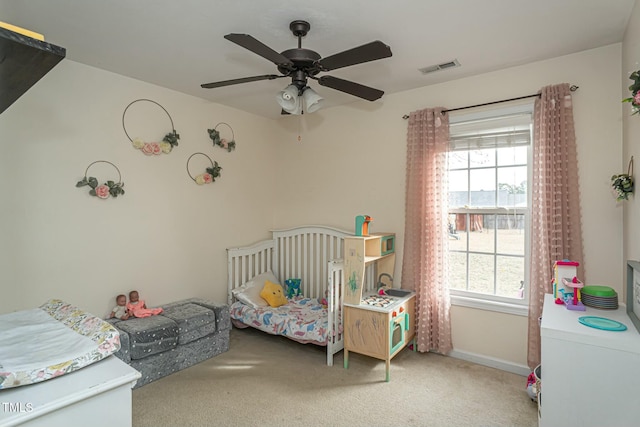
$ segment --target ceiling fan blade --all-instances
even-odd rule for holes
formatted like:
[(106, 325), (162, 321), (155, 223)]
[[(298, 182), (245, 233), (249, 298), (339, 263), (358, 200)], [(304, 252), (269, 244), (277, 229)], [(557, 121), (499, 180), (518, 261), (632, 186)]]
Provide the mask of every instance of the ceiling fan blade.
[(374, 101), (382, 97), (384, 93), (383, 91), (370, 87), (366, 86), (350, 81), (330, 76), (324, 76), (317, 79), (320, 85), (332, 88), (370, 101)]
[(286, 57), (272, 49), (248, 34), (238, 34), (232, 33), (224, 36), (224, 38), (237, 44), (251, 51), (280, 66), (292, 66), (293, 62)]
[(323, 71), (329, 71), (345, 67), (367, 62), (385, 58), (393, 56), (390, 47), (380, 41), (375, 41), (364, 45), (348, 50), (320, 59), (318, 63), (321, 67)]
[(232, 85), (251, 82), (255, 81), (266, 80), (270, 80), (287, 76), (282, 75), (277, 75), (272, 74), (268, 75), (264, 75), (249, 77), (228, 80), (210, 83), (202, 84), (201, 87), (206, 89), (215, 88)]

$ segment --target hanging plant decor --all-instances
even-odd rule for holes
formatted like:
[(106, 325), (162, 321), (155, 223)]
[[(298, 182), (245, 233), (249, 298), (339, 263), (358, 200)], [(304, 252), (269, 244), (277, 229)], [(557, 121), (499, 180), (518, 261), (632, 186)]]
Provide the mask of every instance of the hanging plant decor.
[(629, 78), (633, 80), (633, 84), (629, 88), (631, 93), (631, 97), (623, 99), (622, 102), (630, 102), (632, 105), (633, 114), (637, 114), (640, 113), (640, 70), (632, 72)]
[[(121, 175), (120, 171), (113, 163), (103, 160), (99, 160), (93, 162), (86, 168), (84, 178), (76, 183), (76, 187), (81, 188), (79, 187), (90, 186), (89, 195), (95, 196), (101, 199), (106, 199), (110, 196), (115, 198), (119, 195), (124, 195), (125, 192), (123, 188), (124, 184), (121, 179)], [(96, 163), (105, 163), (109, 164), (115, 168), (118, 174), (118, 180), (117, 182), (109, 180), (100, 185), (98, 179), (88, 175), (89, 168)]]
[[(191, 154), (187, 161), (187, 171), (192, 180), (199, 185), (208, 184), (216, 181), (214, 180), (221, 176), (221, 171), (222, 167), (218, 165), (217, 161), (213, 161), (210, 157), (203, 153), (199, 152)], [(199, 155), (205, 156), (211, 164), (211, 167), (205, 168), (205, 172), (197, 175), (194, 177), (191, 173), (189, 169), (189, 163), (194, 156)]]
[[(223, 122), (219, 122), (213, 129), (208, 129), (209, 136), (212, 140), (214, 146), (218, 146), (225, 149), (229, 152), (233, 151), (236, 147), (236, 143), (234, 139), (234, 134), (233, 130), (229, 124)], [(220, 133), (217, 129), (219, 125), (226, 125), (231, 131), (232, 135), (230, 140), (224, 139), (226, 138), (221, 138)]]
[[(124, 110), (122, 118), (122, 123), (124, 131), (127, 137), (131, 142), (134, 148), (138, 149), (146, 155), (158, 155), (162, 153), (169, 154), (174, 147), (178, 146), (178, 140), (180, 139), (180, 135), (175, 130), (173, 121), (167, 110), (158, 103), (149, 99), (137, 99), (129, 104)], [(137, 137), (132, 139), (125, 127), (125, 116), (129, 107), (135, 103), (141, 101), (145, 101), (153, 103), (159, 106), (167, 115), (171, 123), (171, 129), (173, 130), (165, 135), (161, 142), (146, 142)]]
[(616, 201), (628, 200), (629, 195), (633, 193), (634, 189), (633, 168), (633, 157), (632, 155), (628, 168), (628, 172), (625, 174), (613, 175), (611, 179), (611, 186), (616, 196)]

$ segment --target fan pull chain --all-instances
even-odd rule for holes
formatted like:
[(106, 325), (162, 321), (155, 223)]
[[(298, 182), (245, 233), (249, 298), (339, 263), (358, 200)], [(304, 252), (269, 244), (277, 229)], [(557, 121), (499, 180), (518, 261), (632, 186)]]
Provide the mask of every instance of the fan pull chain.
[(301, 142), (302, 139), (301, 134), (301, 115), (299, 115), (298, 118), (298, 136), (297, 138), (298, 142)]

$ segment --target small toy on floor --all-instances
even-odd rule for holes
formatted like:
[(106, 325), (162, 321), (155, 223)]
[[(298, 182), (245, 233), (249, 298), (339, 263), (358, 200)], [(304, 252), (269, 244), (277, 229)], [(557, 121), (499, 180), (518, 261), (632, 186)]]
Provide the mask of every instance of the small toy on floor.
[(537, 401), (537, 389), (535, 373), (533, 372), (532, 372), (528, 375), (527, 380), (527, 386), (526, 388), (527, 394), (533, 401)]

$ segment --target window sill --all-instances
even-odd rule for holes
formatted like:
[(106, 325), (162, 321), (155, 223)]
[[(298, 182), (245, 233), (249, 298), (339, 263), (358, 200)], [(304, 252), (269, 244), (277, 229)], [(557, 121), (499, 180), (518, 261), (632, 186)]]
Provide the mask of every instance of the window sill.
[(528, 315), (528, 306), (519, 304), (500, 302), (483, 299), (457, 295), (451, 295), (451, 303), (452, 305), (491, 311), (502, 313), (527, 317)]

